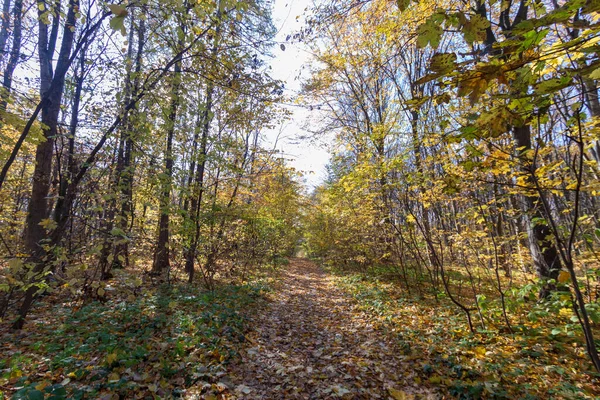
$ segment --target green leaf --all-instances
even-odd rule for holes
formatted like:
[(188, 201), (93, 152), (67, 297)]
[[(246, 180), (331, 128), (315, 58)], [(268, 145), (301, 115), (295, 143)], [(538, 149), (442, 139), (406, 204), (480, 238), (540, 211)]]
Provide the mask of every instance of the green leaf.
[(433, 72), (440, 74), (446, 73), (454, 69), (456, 65), (457, 55), (454, 53), (437, 53), (432, 56), (430, 62), (429, 69)]
[(114, 4), (109, 4), (108, 6), (110, 10), (115, 16), (125, 18), (128, 14), (127, 9), (123, 6)]
[(532, 30), (527, 32), (523, 35), (523, 39), (520, 49), (522, 52), (536, 46), (546, 37), (549, 32), (549, 29), (544, 29), (539, 32)]
[(44, 397), (44, 393), (36, 389), (32, 389), (34, 390), (28, 390), (26, 396), (20, 398), (26, 399), (33, 400), (43, 400), (45, 396)]
[(114, 16), (110, 21), (110, 27), (114, 30), (120, 30), (121, 34), (124, 36), (126, 35), (125, 24), (124, 26), (125, 17), (118, 16)]
[(463, 33), (465, 40), (470, 44), (477, 42), (484, 41), (486, 37), (486, 29), (490, 26), (490, 22), (485, 18), (477, 14), (471, 16), (471, 19), (465, 22), (463, 26)]
[(126, 233), (121, 229), (117, 227), (113, 228), (110, 232), (112, 236), (115, 236), (126, 237)]
[(417, 29), (417, 43), (418, 47), (423, 48), (430, 44), (432, 48), (437, 48), (440, 42), (443, 30), (439, 23), (434, 22), (431, 18), (424, 23), (420, 25)]
[(543, 94), (554, 93), (570, 85), (571, 81), (571, 77), (567, 76), (565, 77), (557, 78), (553, 78), (540, 82), (537, 86), (535, 90), (536, 94)]

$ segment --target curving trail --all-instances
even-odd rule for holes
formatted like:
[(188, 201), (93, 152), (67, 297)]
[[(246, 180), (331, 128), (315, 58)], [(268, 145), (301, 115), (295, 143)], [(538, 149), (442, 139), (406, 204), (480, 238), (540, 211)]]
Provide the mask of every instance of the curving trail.
[(310, 261), (302, 259), (294, 259), (282, 274), (269, 305), (257, 312), (254, 331), (248, 335), (250, 343), (242, 353), (242, 361), (232, 367), (228, 376), (235, 388), (235, 398), (244, 399), (388, 399), (439, 398), (435, 395), (415, 386), (413, 378), (415, 365), (403, 360), (402, 353), (395, 349), (393, 338), (374, 328), (368, 315), (357, 310), (353, 300), (336, 287), (331, 277)]

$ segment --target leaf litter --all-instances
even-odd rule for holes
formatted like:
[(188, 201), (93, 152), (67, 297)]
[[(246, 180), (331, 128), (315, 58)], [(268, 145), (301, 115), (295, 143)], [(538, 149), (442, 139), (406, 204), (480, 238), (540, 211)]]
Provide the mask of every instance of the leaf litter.
[(381, 330), (371, 314), (361, 310), (358, 304), (337, 285), (334, 278), (308, 260), (295, 259), (281, 275), (271, 296), (269, 305), (257, 310), (254, 323), (255, 329), (247, 335), (250, 344), (241, 354), (241, 360), (230, 368), (229, 378), (234, 384), (233, 397), (241, 399), (389, 399), (440, 398), (435, 390), (415, 383), (416, 374), (414, 365), (404, 361), (404, 356), (395, 339)]

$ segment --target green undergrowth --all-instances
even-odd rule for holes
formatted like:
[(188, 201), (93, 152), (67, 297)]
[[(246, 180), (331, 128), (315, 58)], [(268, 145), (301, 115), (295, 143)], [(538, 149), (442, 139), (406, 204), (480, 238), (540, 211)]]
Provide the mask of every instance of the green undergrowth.
[[(486, 329), (479, 328), (474, 334), (469, 331), (464, 314), (447, 299), (409, 295), (385, 275), (346, 273), (331, 268), (338, 285), (356, 300), (362, 310), (372, 315), (380, 328), (396, 339), (405, 361), (413, 364), (417, 374), (415, 384), (435, 387), (454, 398), (463, 399), (546, 399), (550, 398), (573, 399), (600, 398), (600, 380), (587, 358), (581, 334), (565, 315), (556, 314), (551, 311), (554, 306), (529, 304), (514, 309), (511, 314), (512, 334), (500, 320), (500, 313), (493, 302), (489, 301), (483, 311)], [(475, 311), (472, 318), (480, 318)]]
[(9, 346), (9, 356), (0, 361), (0, 387), (12, 389), (5, 398), (22, 399), (96, 398), (111, 394), (120, 398), (160, 398), (181, 396), (191, 387), (216, 385), (224, 374), (224, 365), (237, 355), (238, 350), (244, 343), (249, 320), (248, 312), (258, 305), (268, 287), (262, 283), (237, 286), (222, 286), (211, 292), (184, 285), (163, 287), (131, 299), (89, 303), (78, 309), (61, 313), (62, 305), (57, 305), (42, 319), (32, 320), (23, 333), (14, 335)]

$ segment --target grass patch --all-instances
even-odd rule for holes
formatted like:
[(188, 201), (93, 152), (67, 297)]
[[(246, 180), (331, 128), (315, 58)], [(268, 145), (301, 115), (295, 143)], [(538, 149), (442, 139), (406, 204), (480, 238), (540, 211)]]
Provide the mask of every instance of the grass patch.
[(44, 313), (45, 319), (31, 321), (22, 333), (7, 333), (4, 338), (10, 340), (0, 363), (0, 386), (6, 390), (0, 398), (27, 399), (97, 398), (107, 394), (114, 394), (122, 398), (158, 398), (182, 396), (189, 387), (200, 387), (205, 391), (218, 384), (227, 363), (237, 355), (237, 351), (244, 342), (249, 320), (247, 312), (259, 303), (267, 286), (260, 284), (222, 286), (210, 293), (184, 284), (150, 290), (132, 300), (115, 299), (107, 302), (91, 302), (80, 308), (66, 311), (64, 305), (58, 304)]

